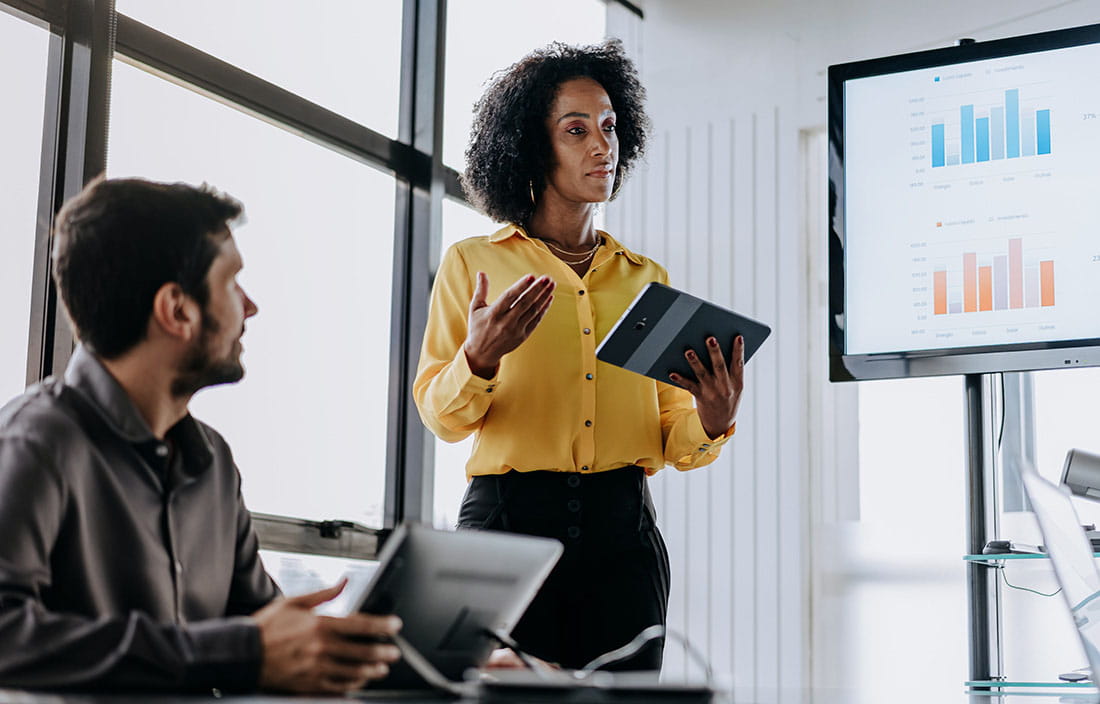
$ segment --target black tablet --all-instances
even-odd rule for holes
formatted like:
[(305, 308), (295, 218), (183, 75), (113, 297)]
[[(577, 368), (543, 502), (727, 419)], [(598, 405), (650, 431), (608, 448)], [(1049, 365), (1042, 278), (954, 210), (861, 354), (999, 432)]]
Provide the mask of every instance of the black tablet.
[(670, 384), (669, 374), (674, 372), (694, 381), (695, 376), (683, 355), (690, 348), (695, 350), (703, 364), (710, 370), (710, 356), (705, 339), (715, 336), (728, 363), (733, 341), (738, 334), (744, 337), (746, 363), (760, 347), (772, 331), (767, 325), (665, 285), (653, 281), (641, 291), (597, 348), (596, 359)]
[(368, 583), (348, 586), (355, 609), (366, 613), (397, 614), (403, 622), (399, 643), (404, 659), (392, 666), (389, 677), (371, 685), (372, 689), (422, 688), (426, 685), (441, 686), (431, 680), (441, 677), (452, 682), (461, 681), (466, 668), (482, 666), (497, 643), (492, 632), (510, 632), (559, 558), (563, 548), (557, 540), (500, 532), (475, 530), (441, 531), (414, 524), (402, 524), (389, 538), (378, 555), (380, 565)]

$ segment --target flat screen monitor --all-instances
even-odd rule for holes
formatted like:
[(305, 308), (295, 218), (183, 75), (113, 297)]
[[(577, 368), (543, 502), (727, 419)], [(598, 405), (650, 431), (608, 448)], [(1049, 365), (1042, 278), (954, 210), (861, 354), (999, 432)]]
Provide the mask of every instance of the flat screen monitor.
[(1044, 369), (1100, 365), (1100, 24), (1070, 29), (831, 66), (829, 72), (830, 297), (830, 377), (833, 381)]

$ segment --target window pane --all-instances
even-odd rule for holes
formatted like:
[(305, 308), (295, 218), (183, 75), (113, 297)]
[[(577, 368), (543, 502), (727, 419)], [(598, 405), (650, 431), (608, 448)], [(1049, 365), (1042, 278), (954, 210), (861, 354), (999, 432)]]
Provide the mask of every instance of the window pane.
[(450, 0), (448, 4), (445, 85), (444, 162), (461, 171), (465, 166), (464, 153), (468, 141), (474, 103), (483, 93), (486, 82), (493, 73), (506, 68), (533, 50), (554, 41), (576, 44), (591, 44), (603, 40), (606, 23), (606, 4), (601, 0), (565, 0), (553, 3), (519, 2), (512, 0)]
[[(431, 436), (435, 444), (434, 509), (434, 525), (439, 528), (454, 528), (463, 495), (466, 487), (465, 466), (472, 450), (473, 436), (454, 444), (444, 442)], [(478, 212), (457, 201), (445, 199), (443, 203), (442, 220), (442, 252), (458, 241), (474, 236), (489, 235), (500, 227)]]
[(0, 326), (5, 332), (0, 338), (0, 404), (23, 391), (25, 386), (34, 249), (36, 229), (38, 181), (39, 175), (49, 32), (0, 11), (0, 65), (7, 67), (0, 82), (4, 97), (4, 108), (0, 114), (0, 220)]
[(194, 183), (208, 182), (244, 202), (248, 221), (235, 231), (246, 264), (240, 282), (256, 301), (261, 313), (250, 321), (244, 338), (247, 375), (238, 387), (222, 387), (199, 393), (192, 405), (193, 412), (223, 433), (232, 446), (244, 480), (244, 495), (251, 510), (315, 519), (339, 517), (381, 527), (385, 460), (395, 182), (392, 177), (132, 67), (116, 62), (108, 174)]
[(372, 577), (378, 566), (378, 562), (266, 550), (261, 550), (260, 554), (266, 568), (285, 596), (296, 596), (333, 586), (343, 577), (348, 577), (348, 585), (336, 598), (317, 608), (319, 612), (340, 615), (350, 612), (350, 601)]
[(322, 2), (284, 1), (275, 6), (268, 0), (117, 0), (117, 11), (390, 137), (397, 135), (402, 0), (326, 0)]
[(887, 691), (908, 663), (920, 663), (923, 689), (936, 692), (953, 690), (965, 680), (967, 663), (965, 572), (961, 557), (966, 548), (964, 417), (964, 397), (961, 377), (865, 382), (859, 385), (859, 446), (860, 520), (833, 524), (820, 535), (822, 551), (813, 558), (824, 586), (815, 597), (815, 611), (821, 615), (819, 642), (831, 645), (822, 652), (822, 671), (830, 684), (845, 686), (854, 681), (867, 691)]

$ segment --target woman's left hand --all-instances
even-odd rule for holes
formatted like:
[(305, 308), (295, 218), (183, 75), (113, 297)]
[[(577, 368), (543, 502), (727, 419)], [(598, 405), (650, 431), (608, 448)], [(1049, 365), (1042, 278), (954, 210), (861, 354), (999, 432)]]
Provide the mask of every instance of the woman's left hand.
[(732, 360), (728, 365), (716, 339), (711, 336), (706, 340), (713, 372), (707, 369), (694, 350), (687, 350), (685, 356), (697, 380), (693, 381), (675, 373), (670, 374), (670, 379), (685, 388), (695, 397), (696, 407), (702, 425), (709, 438), (716, 439), (724, 435), (734, 423), (744, 386), (744, 339), (739, 334), (735, 339), (732, 351)]

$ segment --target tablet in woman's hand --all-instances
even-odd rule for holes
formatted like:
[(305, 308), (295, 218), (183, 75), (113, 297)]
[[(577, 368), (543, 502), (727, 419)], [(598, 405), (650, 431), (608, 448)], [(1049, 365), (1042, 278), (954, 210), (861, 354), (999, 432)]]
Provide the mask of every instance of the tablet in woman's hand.
[(695, 382), (695, 377), (683, 354), (689, 349), (694, 349), (701, 362), (709, 368), (710, 357), (705, 340), (712, 335), (717, 339), (727, 362), (737, 335), (743, 335), (745, 344), (744, 355), (746, 363), (769, 336), (771, 330), (767, 325), (676, 289), (653, 281), (641, 291), (597, 348), (596, 359), (670, 384), (669, 374), (674, 373)]

